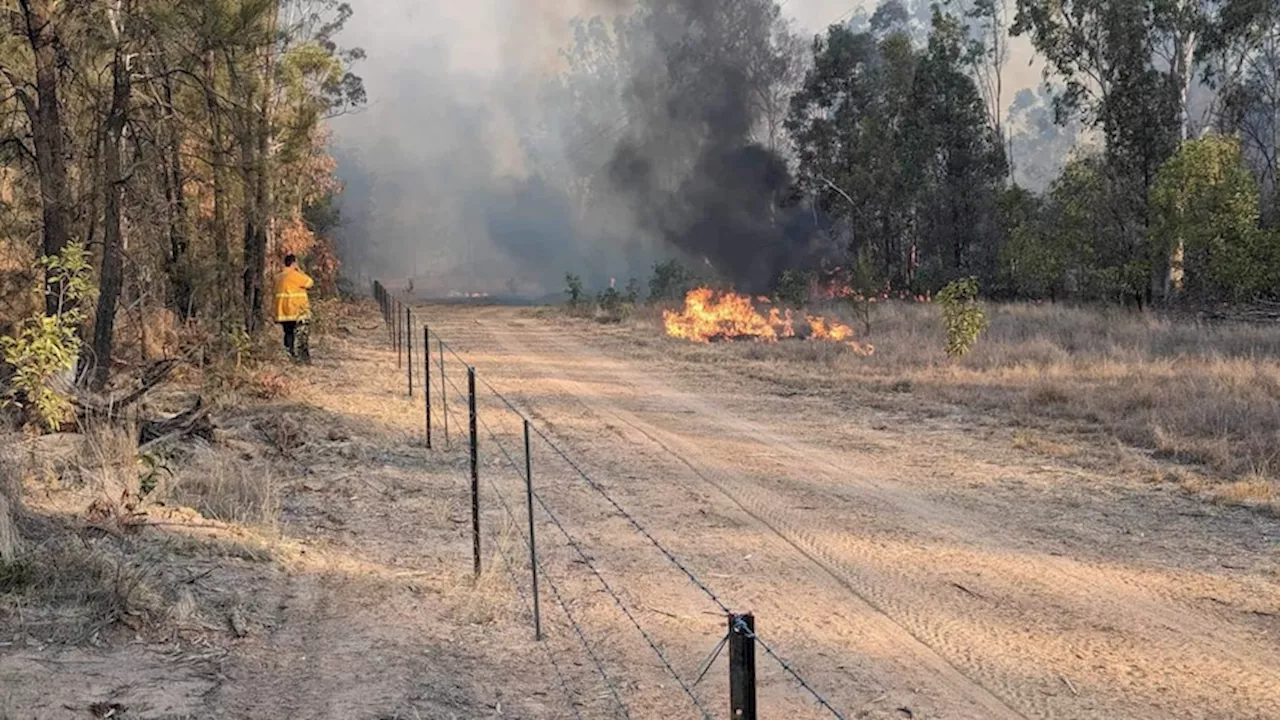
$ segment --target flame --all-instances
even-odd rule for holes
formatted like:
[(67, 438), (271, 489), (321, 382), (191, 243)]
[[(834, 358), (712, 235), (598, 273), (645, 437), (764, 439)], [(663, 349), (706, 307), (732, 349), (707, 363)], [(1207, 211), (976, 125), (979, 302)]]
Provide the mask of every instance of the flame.
[[(751, 339), (768, 342), (797, 337), (793, 311), (770, 308), (767, 316), (761, 314), (754, 306), (750, 297), (733, 293), (716, 294), (711, 288), (698, 288), (688, 292), (683, 312), (663, 311), (666, 332), (669, 336), (704, 343), (714, 340)], [(873, 352), (872, 346), (852, 340), (854, 331), (849, 326), (817, 316), (805, 314), (809, 330), (807, 337), (811, 340), (837, 342), (847, 344), (860, 354), (868, 355)]]
[(853, 331), (851, 327), (834, 321), (830, 322), (821, 317), (806, 315), (806, 318), (810, 325), (812, 338), (842, 342), (852, 337)]
[(767, 319), (757, 312), (748, 297), (728, 292), (718, 299), (710, 288), (697, 288), (687, 294), (684, 312), (664, 311), (665, 330), (669, 336), (699, 342), (709, 342), (714, 339), (731, 339), (749, 337), (767, 340), (777, 340), (777, 332)]

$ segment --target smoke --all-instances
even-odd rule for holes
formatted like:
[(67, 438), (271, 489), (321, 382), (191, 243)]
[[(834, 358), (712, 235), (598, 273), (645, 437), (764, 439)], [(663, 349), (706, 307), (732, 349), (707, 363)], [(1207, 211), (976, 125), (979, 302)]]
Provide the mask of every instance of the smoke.
[[(786, 89), (797, 84), (804, 69), (794, 62), (808, 53), (805, 40), (788, 38), (772, 0), (352, 0), (355, 13), (341, 41), (365, 49), (368, 59), (357, 67), (369, 91), (370, 107), (336, 121), (334, 151), (345, 188), (339, 241), (348, 271), (391, 278), (415, 276), (419, 288), (535, 294), (559, 291), (566, 271), (581, 275), (591, 288), (646, 275), (654, 262), (675, 256), (715, 272), (747, 289), (759, 289), (788, 267), (804, 266), (820, 254), (813, 211), (791, 195), (780, 125), (786, 111)], [(806, 19), (808, 38), (848, 8), (847, 0), (789, 0), (785, 10)]]
[(711, 265), (721, 276), (752, 292), (765, 290), (782, 270), (806, 265), (815, 255), (816, 224), (792, 194), (792, 181), (784, 157), (756, 141), (755, 134), (768, 111), (782, 108), (761, 101), (781, 91), (795, 75), (797, 58), (778, 39), (786, 33), (776, 4), (770, 0), (647, 0), (635, 21), (652, 44), (628, 83), (626, 97), (633, 111), (645, 115), (641, 128), (619, 144), (608, 168), (612, 187), (629, 201), (641, 226), (673, 248)]
[(580, 15), (610, 15), (626, 5), (622, 0), (474, 0), (464, 3), (441, 0), (353, 0), (354, 15), (342, 38), (343, 44), (365, 48), (368, 59), (357, 67), (369, 90), (370, 105), (361, 112), (335, 120), (334, 152), (344, 186), (340, 243), (349, 271), (391, 277), (419, 276), (436, 290), (501, 291), (513, 280), (526, 294), (553, 288), (564, 272), (621, 265), (622, 251), (587, 248), (566, 189), (536, 176), (536, 165), (560, 162), (562, 153), (546, 140), (563, 134), (566, 120), (543, 112), (547, 87), (565, 66), (559, 51), (572, 40), (571, 18)]
[(567, 271), (584, 276), (589, 286), (602, 287), (612, 278), (643, 277), (655, 262), (677, 254), (694, 264), (706, 260), (729, 279), (760, 285), (803, 239), (796, 207), (784, 207), (790, 180), (780, 156), (751, 143), (761, 115), (752, 95), (761, 91), (762, 73), (747, 65), (767, 63), (776, 4), (767, 0), (482, 0), (357, 0), (343, 43), (364, 48), (369, 58), (356, 69), (365, 79), (371, 100), (365, 111), (335, 121), (335, 151), (344, 187), (340, 243), (349, 271), (393, 277), (414, 276), (437, 293), (458, 290), (536, 294), (558, 290)]

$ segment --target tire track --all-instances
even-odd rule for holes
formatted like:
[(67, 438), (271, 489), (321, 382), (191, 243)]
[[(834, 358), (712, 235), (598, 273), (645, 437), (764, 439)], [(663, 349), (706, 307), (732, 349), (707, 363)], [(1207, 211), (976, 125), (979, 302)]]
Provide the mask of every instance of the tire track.
[[(745, 513), (762, 524), (843, 587), (869, 611), (865, 614), (876, 623), (874, 628), (861, 627), (860, 632), (876, 632), (886, 646), (897, 646), (911, 653), (914, 663), (938, 679), (938, 683), (965, 698), (982, 710), (985, 718), (1026, 718), (993, 692), (972, 679), (896, 620), (885, 610), (883, 597), (847, 571), (836, 557), (795, 519), (777, 510), (782, 504), (779, 498), (751, 484), (734, 481), (725, 474), (695, 465), (672, 446), (686, 443), (641, 420), (630, 412), (605, 403), (588, 401), (583, 398), (596, 396), (581, 391), (572, 380), (552, 378), (550, 382), (560, 387), (564, 397), (583, 405), (596, 415), (609, 416), (633, 429), (690, 470), (694, 475), (713, 487)], [(515, 337), (516, 333), (501, 333), (496, 336), (504, 348), (528, 357), (531, 351), (526, 343)], [(566, 357), (571, 355), (558, 339), (542, 332), (538, 340), (554, 346)], [(526, 403), (534, 417), (538, 417), (537, 410)]]

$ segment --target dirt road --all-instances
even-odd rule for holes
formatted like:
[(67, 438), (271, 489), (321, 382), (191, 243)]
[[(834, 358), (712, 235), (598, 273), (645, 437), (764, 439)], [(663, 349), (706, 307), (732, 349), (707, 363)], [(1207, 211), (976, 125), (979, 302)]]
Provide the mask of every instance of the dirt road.
[[(497, 389), (526, 411), (661, 542), (667, 545), (733, 609), (755, 612), (760, 632), (830, 704), (851, 717), (1042, 718), (1280, 718), (1280, 523), (1256, 513), (1205, 505), (1171, 487), (1046, 464), (1045, 458), (1015, 448), (1002, 421), (964, 414), (963, 408), (922, 420), (860, 406), (845, 392), (814, 393), (779, 381), (769, 367), (685, 352), (672, 341), (639, 331), (538, 316), (524, 309), (434, 307), (419, 311)], [(603, 576), (641, 611), (638, 619), (681, 672), (691, 671), (723, 632), (713, 604), (593, 492), (546, 452), (535, 457), (536, 476), (567, 527), (576, 528)], [(590, 621), (616, 627), (604, 641), (610, 658), (633, 667), (631, 695), (646, 717), (679, 709), (682, 698), (630, 621), (599, 593), (580, 608)], [(769, 659), (761, 657), (766, 717), (829, 717)], [(514, 441), (515, 422), (490, 401), (481, 412), (506, 440)], [(718, 670), (696, 692), (721, 710)], [(555, 548), (548, 551), (552, 568), (572, 566)]]
[[(162, 558), (184, 557), (181, 574), (206, 609), (162, 639), (138, 637), (88, 650), (0, 642), (0, 717), (79, 718), (94, 707), (127, 707), (124, 717), (321, 718), (688, 718), (728, 716), (726, 658), (712, 654), (727, 629), (719, 603), (756, 617), (762, 718), (832, 718), (815, 695), (848, 718), (1280, 718), (1280, 518), (1206, 503), (1149, 474), (1066, 463), (1020, 445), (1010, 421), (914, 396), (879, 409), (835, 377), (817, 385), (784, 366), (723, 346), (695, 346), (666, 339), (646, 325), (604, 326), (532, 310), (431, 306), (417, 311), (478, 372), (483, 573), (472, 578), (464, 364), (446, 351), (449, 446), (444, 446), (440, 375), (434, 374), (435, 448), (423, 447), (421, 373), (411, 402), (385, 332), (367, 310), (322, 346), (287, 400), (218, 418), (232, 450), (258, 456), (283, 490), (278, 529), (252, 546), (235, 528), (204, 528), (217, 542), (196, 542), (162, 526), (145, 536)], [(545, 642), (532, 639), (523, 480), (507, 461), (520, 463), (521, 422), (491, 391), (492, 386), (534, 421), (533, 477), (542, 506), (537, 511)], [(635, 528), (638, 524), (707, 586), (704, 592)], [(809, 683), (804, 689), (767, 653), (772, 650)], [(575, 461), (572, 468), (537, 432)]]

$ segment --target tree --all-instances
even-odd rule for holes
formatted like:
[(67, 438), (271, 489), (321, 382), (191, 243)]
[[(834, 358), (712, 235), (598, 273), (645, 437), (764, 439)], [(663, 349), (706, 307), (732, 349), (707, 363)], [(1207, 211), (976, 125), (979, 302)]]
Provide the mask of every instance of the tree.
[(1233, 138), (1210, 137), (1186, 143), (1160, 170), (1152, 191), (1153, 224), (1153, 245), (1185, 247), (1184, 264), (1175, 268), (1175, 279), (1194, 298), (1243, 300), (1269, 289), (1277, 277), (1276, 257), (1258, 228), (1259, 210), (1258, 186), (1243, 161), (1239, 142)]
[[(67, 171), (68, 158), (64, 142), (68, 129), (64, 123), (61, 98), (62, 72), (59, 66), (56, 49), (62, 42), (62, 33), (71, 19), (72, 6), (52, 0), (19, 0), (15, 25), (31, 52), (34, 79), (24, 76), (10, 63), (0, 64), (0, 73), (6, 78), (28, 119), (33, 148), (29, 155), (34, 156), (40, 187), (40, 202), (43, 218), (43, 237), (42, 254), (46, 257), (57, 257), (71, 240), (70, 215), (73, 202)], [(52, 316), (57, 311), (56, 302), (63, 294), (52, 277), (46, 284), (45, 297), (46, 315)]]
[[(99, 302), (92, 316), (93, 386), (109, 382), (122, 307), (135, 314), (129, 326), (144, 334), (128, 346), (145, 348), (146, 314), (164, 306), (186, 320), (207, 320), (224, 333), (261, 325), (267, 258), (274, 243), (313, 249), (318, 262), (333, 267), (332, 253), (307, 225), (312, 205), (333, 203), (334, 163), (325, 150), (324, 120), (364, 100), (363, 85), (349, 69), (361, 53), (339, 49), (333, 37), (351, 15), (350, 6), (330, 0), (113, 0), (101, 3), (19, 0), (10, 12), (13, 41), (0, 46), (0, 76), (9, 84), (0, 159), (12, 180), (13, 212), (20, 216), (26, 207), (39, 207), (40, 246), (32, 257), (58, 257), (56, 250), (74, 238), (94, 253)], [(22, 223), (9, 222), (0, 231), (6, 243), (24, 243)], [(237, 253), (229, 231), (232, 218), (242, 218), (245, 231)], [(68, 297), (49, 273), (45, 304)], [(234, 277), (243, 269), (244, 293), (233, 293)]]
[(799, 167), (798, 180), (802, 188), (814, 197), (817, 207), (841, 222), (850, 255), (873, 252), (882, 282), (908, 283), (914, 271), (911, 252), (917, 190), (906, 177), (909, 159), (905, 134), (918, 57), (907, 34), (896, 31), (879, 40), (873, 33), (856, 33), (844, 26), (830, 26), (825, 36), (815, 37), (813, 66), (800, 90), (793, 96), (787, 128), (792, 137)]
[(1252, 165), (1261, 189), (1261, 210), (1264, 223), (1274, 226), (1280, 218), (1280, 93), (1280, 8), (1262, 0), (1235, 0), (1228, 3), (1209, 30), (1205, 44), (1205, 54), (1210, 60), (1205, 73), (1207, 81), (1218, 90), (1217, 117), (1219, 129), (1225, 133), (1239, 134), (1245, 158)]
[(107, 12), (114, 47), (111, 52), (112, 92), (104, 128), (105, 177), (103, 190), (105, 194), (104, 238), (99, 278), (99, 296), (94, 327), (93, 352), (97, 361), (91, 383), (95, 389), (103, 389), (110, 375), (116, 311), (123, 284), (123, 248), (122, 227), (124, 176), (123, 157), (124, 131), (129, 120), (132, 98), (131, 59), (132, 43), (128, 37), (131, 27), (127, 26), (133, 9), (133, 0), (117, 0)]
[[(1019, 0), (1013, 34), (1029, 34), (1034, 46), (1045, 58), (1051, 71), (1064, 82), (1064, 92), (1056, 98), (1059, 121), (1081, 111), (1089, 124), (1103, 130), (1112, 188), (1126, 201), (1114, 218), (1124, 243), (1136, 255), (1151, 255), (1145, 246), (1149, 190), (1159, 167), (1174, 151), (1185, 130), (1185, 92), (1190, 75), (1184, 62), (1200, 15), (1190, 7), (1199, 8), (1199, 0)], [(1167, 257), (1147, 257), (1142, 260), (1152, 272), (1146, 295), (1161, 300), (1170, 290), (1169, 271), (1173, 261)], [(1157, 65), (1157, 54), (1172, 47), (1175, 56)]]
[(836, 25), (814, 43), (814, 65), (793, 101), (788, 126), (796, 146), (800, 183), (822, 209), (840, 220), (846, 229), (848, 254), (852, 257), (870, 255), (879, 269), (880, 283), (905, 288), (921, 284), (936, 288), (950, 280), (977, 271), (989, 278), (995, 275), (999, 234), (995, 225), (994, 202), (1007, 172), (1002, 147), (974, 81), (967, 74), (969, 45), (958, 19), (937, 10), (926, 49), (917, 50), (906, 32), (896, 29), (904, 13), (899, 5), (886, 4), (872, 17), (871, 32), (857, 33)]
[(959, 8), (968, 24), (969, 41), (967, 55), (973, 76), (984, 101), (990, 125), (1000, 139), (1002, 147), (1011, 152), (1010, 138), (1004, 127), (1004, 115), (1003, 88), (1004, 70), (1009, 58), (1008, 36), (1009, 24), (1006, 0), (974, 0), (965, 7)]
[(933, 281), (942, 282), (977, 273), (989, 281), (996, 273), (995, 199), (1007, 173), (1003, 145), (974, 82), (964, 72), (967, 47), (959, 20), (936, 9), (929, 44), (916, 72), (907, 144), (914, 150), (911, 166), (923, 191), (921, 235), (938, 244), (929, 254), (939, 262), (941, 275)]

